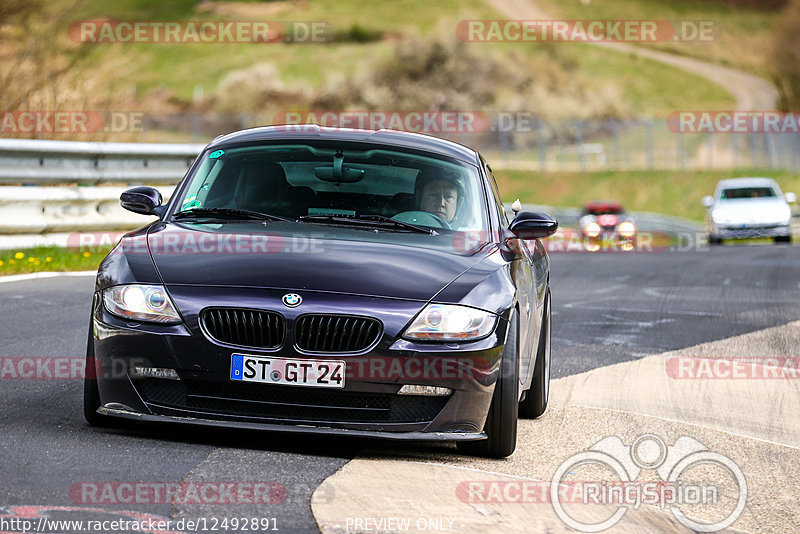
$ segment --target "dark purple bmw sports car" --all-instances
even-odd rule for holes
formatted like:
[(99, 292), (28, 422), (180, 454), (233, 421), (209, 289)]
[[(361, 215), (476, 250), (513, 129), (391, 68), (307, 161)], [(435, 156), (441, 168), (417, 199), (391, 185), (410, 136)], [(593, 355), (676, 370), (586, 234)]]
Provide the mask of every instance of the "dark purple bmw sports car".
[(537, 417), (545, 411), (548, 400), (550, 357), (549, 259), (539, 239), (555, 233), (557, 222), (545, 214), (522, 212), (509, 223), (490, 167), (478, 152), (442, 139), (412, 133), (277, 125), (220, 136), (204, 149), (165, 205), (156, 189), (138, 186), (120, 196), (124, 208), (159, 219), (124, 236), (99, 266), (88, 339), (84, 408), (87, 421), (101, 426), (117, 419), (413, 440), (453, 440), (467, 452), (495, 457), (509, 456), (515, 449), (518, 417)]

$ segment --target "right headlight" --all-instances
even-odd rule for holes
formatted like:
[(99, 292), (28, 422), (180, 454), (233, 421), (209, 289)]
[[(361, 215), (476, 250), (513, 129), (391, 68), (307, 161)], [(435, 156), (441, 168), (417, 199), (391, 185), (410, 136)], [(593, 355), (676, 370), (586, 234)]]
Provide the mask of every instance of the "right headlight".
[(624, 221), (618, 226), (618, 231), (622, 236), (627, 237), (632, 237), (636, 233), (636, 229), (634, 223), (630, 221)]
[(105, 308), (112, 314), (125, 319), (172, 324), (180, 323), (181, 319), (175, 308), (164, 287), (159, 285), (130, 284), (110, 287), (102, 291)]
[(488, 312), (460, 305), (429, 304), (422, 310), (403, 334), (403, 338), (410, 340), (435, 341), (470, 341), (482, 338), (490, 334), (493, 330), (497, 321), (497, 316)]

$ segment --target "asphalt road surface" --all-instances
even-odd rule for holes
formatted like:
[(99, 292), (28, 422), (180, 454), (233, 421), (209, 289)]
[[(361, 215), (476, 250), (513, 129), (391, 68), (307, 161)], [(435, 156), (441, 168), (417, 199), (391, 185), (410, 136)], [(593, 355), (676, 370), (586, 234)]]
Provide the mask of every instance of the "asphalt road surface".
[[(134, 512), (172, 519), (271, 517), (280, 532), (316, 532), (309, 501), (315, 488), (365, 447), (380, 451), (380, 442), (346, 439), (277, 436), (264, 433), (174, 429), (154, 426), (118, 429), (93, 429), (82, 420), (80, 379), (1, 379), (0, 384), (0, 478), (4, 482), (0, 496), (0, 531), (17, 530), (1, 521), (14, 518), (47, 516), (59, 519), (131, 519)], [(561, 377), (607, 365), (787, 323), (800, 317), (800, 247), (763, 245), (717, 248), (687, 252), (643, 253), (561, 253), (552, 255), (553, 333), (553, 377)], [(0, 283), (0, 338), (3, 357), (83, 357), (93, 281), (92, 277), (59, 277), (46, 279)], [(112, 507), (93, 506), (74, 491), (77, 484), (96, 482), (186, 482), (234, 480), (276, 482), (286, 487), (286, 499), (276, 505), (216, 505), (122, 504)], [(78, 530), (49, 528), (48, 532)]]

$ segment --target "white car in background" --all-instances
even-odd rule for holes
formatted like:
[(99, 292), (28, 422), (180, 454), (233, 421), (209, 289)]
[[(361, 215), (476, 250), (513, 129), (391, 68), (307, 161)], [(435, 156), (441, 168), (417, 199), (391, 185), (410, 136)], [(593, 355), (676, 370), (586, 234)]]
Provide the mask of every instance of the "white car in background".
[(714, 196), (703, 197), (703, 203), (707, 210), (707, 233), (710, 244), (720, 244), (725, 239), (739, 239), (765, 237), (772, 237), (776, 243), (783, 242), (791, 242), (791, 209), (789, 204), (798, 201), (794, 193), (783, 194), (775, 181), (768, 178), (736, 178), (719, 181)]

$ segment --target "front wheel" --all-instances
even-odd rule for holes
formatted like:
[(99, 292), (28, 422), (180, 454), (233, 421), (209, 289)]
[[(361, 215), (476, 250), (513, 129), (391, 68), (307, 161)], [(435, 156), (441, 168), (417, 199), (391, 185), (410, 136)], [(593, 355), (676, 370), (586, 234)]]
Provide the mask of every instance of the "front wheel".
[(519, 416), (526, 418), (536, 418), (542, 415), (547, 408), (549, 397), (550, 368), (551, 354), (551, 316), (550, 293), (549, 290), (546, 296), (541, 328), (532, 382), (524, 400), (519, 405)]
[(774, 239), (774, 243), (778, 244), (779, 243), (791, 243), (792, 240), (790, 235), (788, 236), (777, 236), (772, 239)]
[(495, 458), (505, 458), (514, 452), (516, 445), (519, 402), (519, 352), (518, 333), (519, 327), (516, 314), (512, 314), (505, 345), (501, 356), (500, 375), (496, 383), (492, 400), (484, 427), (488, 439), (477, 441), (458, 442), (458, 448), (469, 454)]

